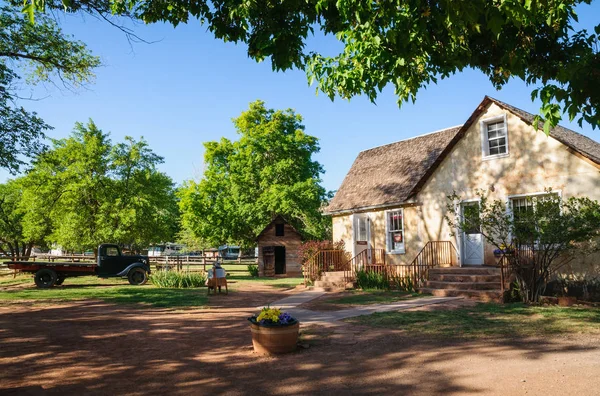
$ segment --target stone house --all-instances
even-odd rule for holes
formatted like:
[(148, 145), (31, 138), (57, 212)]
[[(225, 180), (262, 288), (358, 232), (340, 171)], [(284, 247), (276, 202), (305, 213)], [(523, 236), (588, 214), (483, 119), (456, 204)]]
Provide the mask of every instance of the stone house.
[(258, 258), (259, 276), (300, 276), (302, 273), (302, 265), (299, 254), (299, 248), (302, 242), (302, 236), (298, 231), (281, 216), (276, 216), (259, 234), (256, 239), (258, 247)]
[[(445, 219), (449, 195), (454, 191), (464, 199), (454, 208), (459, 214), (478, 207), (476, 189), (487, 190), (490, 199), (501, 199), (507, 203), (507, 210), (517, 210), (528, 203), (526, 197), (545, 194), (548, 188), (565, 199), (574, 196), (586, 196), (600, 201), (600, 143), (562, 126), (554, 127), (548, 137), (534, 122), (534, 115), (492, 98), (486, 96), (464, 124), (363, 151), (359, 154), (325, 212), (333, 217), (333, 241), (343, 240), (353, 257), (365, 250), (385, 250), (385, 262), (391, 264), (410, 264), (429, 241), (450, 241), (456, 249), (456, 263), (461, 266), (492, 265), (496, 263), (492, 247), (475, 231), (468, 234), (455, 232), (448, 225)], [(577, 264), (594, 264), (598, 267), (598, 257), (582, 258)]]

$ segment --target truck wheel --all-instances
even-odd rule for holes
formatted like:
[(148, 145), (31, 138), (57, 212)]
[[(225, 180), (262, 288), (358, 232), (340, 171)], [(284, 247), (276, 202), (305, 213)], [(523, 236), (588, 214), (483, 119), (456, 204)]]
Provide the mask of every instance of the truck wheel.
[(143, 285), (147, 282), (148, 278), (147, 272), (142, 268), (138, 267), (131, 269), (128, 274), (128, 280), (131, 285)]
[(56, 285), (62, 285), (65, 279), (65, 277), (63, 276), (58, 276), (56, 281), (55, 284)]
[(49, 288), (55, 285), (57, 280), (57, 273), (53, 270), (45, 268), (38, 270), (35, 274), (34, 280), (37, 287), (42, 288)]

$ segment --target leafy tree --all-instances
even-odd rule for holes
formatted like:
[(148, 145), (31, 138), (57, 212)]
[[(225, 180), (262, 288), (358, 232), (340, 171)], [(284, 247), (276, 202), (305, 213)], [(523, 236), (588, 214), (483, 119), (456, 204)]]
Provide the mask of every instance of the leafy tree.
[(24, 212), (21, 204), (23, 200), (23, 188), (19, 180), (10, 180), (4, 184), (0, 184), (0, 252), (13, 258), (28, 257), (34, 245), (40, 241), (25, 235), (24, 230)]
[(220, 142), (205, 142), (205, 170), (203, 179), (199, 182), (189, 181), (181, 188), (180, 193), (183, 228), (191, 230), (195, 235), (212, 244), (233, 243), (247, 246), (253, 244), (256, 236), (276, 214), (282, 215), (307, 237), (322, 238), (327, 234), (329, 220), (321, 215), (320, 208), (327, 196), (325, 189), (320, 184), (320, 175), (323, 171), (322, 166), (311, 157), (320, 150), (317, 139), (305, 133), (301, 116), (289, 109), (284, 111), (267, 109), (262, 101), (250, 103), (250, 108), (233, 121), (240, 138), (237, 142), (223, 138)]
[[(518, 78), (533, 86), (532, 97), (539, 97), (542, 102), (541, 115), (546, 118), (546, 128), (556, 124), (564, 111), (572, 119), (590, 123), (594, 128), (600, 124), (600, 86), (598, 40), (600, 25), (596, 26), (594, 32), (575, 30), (576, 6), (590, 4), (591, 0), (558, 0), (554, 1), (518, 0), (427, 1), (423, 0), (400, 1), (316, 0), (299, 1), (177, 0), (51, 0), (26, 0), (28, 12), (47, 4), (53, 8), (64, 7), (69, 11), (81, 11), (127, 15), (151, 23), (164, 21), (176, 25), (197, 17), (219, 39), (247, 44), (249, 56), (258, 61), (270, 58), (274, 70), (284, 70), (295, 67), (306, 70), (309, 80), (332, 99), (336, 94), (346, 99), (363, 93), (373, 101), (387, 84), (393, 85), (399, 103), (415, 99), (419, 89), (467, 68), (481, 70), (496, 88), (502, 87), (512, 78)], [(327, 56), (307, 50), (307, 40), (316, 28), (326, 35), (333, 35), (343, 44), (343, 50), (335, 56)]]
[(130, 137), (125, 137), (126, 142), (117, 144), (112, 148), (111, 157), (111, 166), (115, 184), (115, 198), (111, 212), (114, 231), (112, 240), (118, 243), (126, 244), (139, 250), (145, 248), (151, 243), (172, 240), (178, 230), (179, 216), (177, 200), (172, 179), (165, 174), (157, 171), (156, 166), (163, 162), (163, 158), (155, 154), (144, 140), (137, 141)]
[(172, 179), (156, 169), (156, 165), (162, 162), (162, 158), (152, 152), (144, 140), (137, 141), (127, 136), (125, 143), (112, 144), (108, 134), (102, 132), (91, 120), (87, 125), (77, 123), (71, 137), (52, 141), (52, 148), (33, 161), (34, 167), (25, 178), (27, 210), (25, 217), (28, 235), (42, 234), (49, 231), (48, 242), (57, 244), (68, 250), (82, 250), (93, 249), (103, 242), (115, 242), (138, 250), (152, 243), (172, 238), (176, 230), (178, 214)]
[[(546, 195), (526, 198), (527, 204), (507, 212), (505, 201), (497, 200), (490, 201), (484, 191), (477, 191), (480, 202), (480, 211), (465, 211), (463, 218), (453, 215), (446, 216), (450, 227), (461, 231), (479, 229), (486, 241), (495, 247), (505, 259), (519, 286), (521, 296), (524, 302), (537, 302), (544, 291), (548, 282), (567, 264), (583, 256), (600, 250), (598, 239), (600, 235), (600, 203), (585, 197), (572, 197), (566, 200), (561, 200), (560, 196), (549, 191)], [(455, 213), (455, 204), (460, 201), (460, 197), (455, 194), (449, 196), (448, 213)]]
[(25, 163), (24, 157), (33, 157), (45, 149), (43, 133), (51, 128), (34, 112), (27, 112), (19, 103), (24, 99), (19, 95), (22, 90), (21, 77), (26, 76), (26, 83), (33, 85), (37, 83), (57, 81), (69, 88), (88, 82), (93, 78), (92, 69), (99, 65), (99, 59), (91, 55), (83, 43), (73, 40), (62, 32), (53, 20), (43, 14), (39, 16), (35, 24), (31, 24), (18, 8), (5, 4), (0, 4), (0, 166), (16, 174)]

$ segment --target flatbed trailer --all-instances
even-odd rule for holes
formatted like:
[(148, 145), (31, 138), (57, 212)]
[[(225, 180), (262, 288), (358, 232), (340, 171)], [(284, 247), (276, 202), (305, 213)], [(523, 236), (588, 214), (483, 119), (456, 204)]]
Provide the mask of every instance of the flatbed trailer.
[(147, 256), (134, 256), (122, 255), (118, 245), (110, 244), (101, 244), (98, 249), (97, 263), (88, 263), (29, 261), (7, 261), (8, 268), (34, 274), (34, 280), (37, 286), (41, 288), (47, 288), (62, 284), (66, 278), (70, 277), (95, 275), (102, 278), (117, 277), (126, 277), (131, 285), (142, 285), (147, 282), (150, 271), (150, 264)]

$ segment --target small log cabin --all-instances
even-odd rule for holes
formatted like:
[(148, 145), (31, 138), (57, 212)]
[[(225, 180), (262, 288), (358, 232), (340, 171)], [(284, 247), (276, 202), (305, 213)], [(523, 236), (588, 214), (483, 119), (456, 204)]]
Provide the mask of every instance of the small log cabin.
[(302, 272), (299, 254), (299, 248), (302, 242), (302, 238), (299, 232), (284, 219), (280, 216), (276, 216), (263, 230), (257, 237), (259, 276), (271, 277), (276, 276), (301, 276)]

